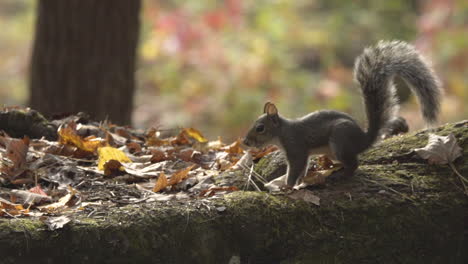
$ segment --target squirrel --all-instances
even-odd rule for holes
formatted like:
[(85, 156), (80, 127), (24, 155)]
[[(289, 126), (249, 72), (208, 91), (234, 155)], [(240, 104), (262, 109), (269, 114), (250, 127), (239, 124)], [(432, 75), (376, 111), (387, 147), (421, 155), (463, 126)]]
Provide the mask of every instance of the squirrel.
[(253, 124), (243, 141), (246, 146), (259, 148), (271, 144), (276, 145), (285, 154), (287, 162), (286, 185), (293, 187), (306, 174), (310, 155), (324, 154), (335, 160), (339, 161), (343, 166), (343, 170), (335, 172), (341, 176), (352, 176), (358, 167), (357, 155), (372, 146), (386, 127), (392, 127), (392, 123), (402, 123), (401, 118), (397, 117), (398, 104), (393, 83), (393, 78), (396, 74), (408, 83), (413, 93), (417, 96), (421, 109), (423, 117), (428, 124), (432, 125), (437, 121), (442, 93), (440, 82), (429, 65), (415, 47), (403, 41), (380, 41), (376, 46), (365, 48), (362, 54), (355, 59), (354, 72), (354, 78), (360, 86), (368, 122), (367, 132), (363, 130), (351, 116), (342, 112), (331, 110), (320, 110), (296, 119), (289, 119), (281, 116), (273, 103), (267, 102), (264, 106), (264, 113)]

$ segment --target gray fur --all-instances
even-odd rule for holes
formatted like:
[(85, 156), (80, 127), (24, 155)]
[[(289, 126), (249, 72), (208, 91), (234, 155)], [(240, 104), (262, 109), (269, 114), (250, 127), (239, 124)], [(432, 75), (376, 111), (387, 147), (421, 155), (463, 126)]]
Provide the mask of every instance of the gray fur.
[(398, 103), (395, 94), (395, 88), (393, 84), (393, 78), (396, 74), (405, 80), (416, 95), (421, 106), (423, 117), (430, 124), (436, 122), (440, 107), (440, 98), (442, 94), (440, 83), (432, 69), (420, 54), (413, 46), (401, 41), (381, 41), (374, 47), (366, 48), (362, 54), (356, 59), (354, 70), (355, 79), (360, 85), (369, 123), (367, 134), (369, 135), (369, 144), (372, 144), (376, 139), (381, 128), (389, 121), (396, 116), (398, 108)]
[(358, 166), (357, 155), (369, 147), (370, 147), (377, 138), (380, 132), (390, 121), (395, 120), (398, 107), (393, 80), (394, 75), (400, 75), (409, 85), (418, 98), (421, 105), (423, 116), (428, 123), (432, 123), (436, 121), (440, 106), (441, 89), (439, 83), (432, 70), (413, 46), (401, 41), (380, 41), (375, 47), (367, 48), (356, 60), (354, 72), (355, 78), (360, 85), (369, 123), (367, 133), (362, 129), (352, 117), (344, 113), (330, 110), (317, 111), (297, 119), (288, 119), (279, 115), (275, 105), (271, 103), (265, 103), (264, 114), (257, 119), (245, 138), (244, 142), (247, 146), (260, 147), (270, 144), (278, 145), (286, 156), (288, 163), (286, 182), (289, 186), (295, 185), (299, 179), (303, 177), (307, 171), (308, 163), (308, 155), (313, 154), (326, 154), (342, 163), (344, 168), (341, 173), (348, 176), (353, 174)]

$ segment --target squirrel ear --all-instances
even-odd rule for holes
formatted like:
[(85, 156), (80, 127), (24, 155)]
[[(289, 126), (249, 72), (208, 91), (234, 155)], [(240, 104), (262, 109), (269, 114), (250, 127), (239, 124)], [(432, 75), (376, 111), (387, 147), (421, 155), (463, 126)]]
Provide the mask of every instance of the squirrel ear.
[(276, 107), (273, 103), (267, 102), (264, 107), (264, 113), (265, 113), (269, 116), (273, 116), (278, 114), (278, 111)]
[(270, 104), (271, 106), (271, 102), (266, 102), (264, 106), (264, 113), (267, 113), (267, 109)]

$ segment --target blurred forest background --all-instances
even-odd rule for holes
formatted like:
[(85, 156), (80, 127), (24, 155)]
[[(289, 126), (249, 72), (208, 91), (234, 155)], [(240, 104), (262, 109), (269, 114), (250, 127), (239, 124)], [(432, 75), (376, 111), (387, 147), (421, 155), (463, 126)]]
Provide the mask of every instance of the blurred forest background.
[[(468, 118), (468, 0), (403, 0), (383, 1), (361, 0), (348, 1), (330, 0), (256, 0), (200, 0), (194, 1), (172, 0), (143, 0), (140, 15), (141, 27), (137, 54), (136, 91), (134, 100), (133, 125), (140, 128), (156, 127), (160, 128), (195, 127), (212, 139), (219, 135), (228, 140), (241, 136), (256, 117), (260, 114), (266, 101), (274, 101), (284, 116), (296, 117), (318, 109), (329, 108), (347, 112), (364, 122), (365, 118), (358, 90), (352, 79), (352, 69), (355, 57), (361, 53), (364, 47), (374, 44), (381, 39), (401, 39), (412, 43), (431, 60), (445, 90), (441, 119), (443, 123)], [(7, 106), (27, 105), (28, 93), (28, 72), (34, 33), (37, 2), (28, 0), (1, 0), (0, 8), (0, 103)], [(400, 94), (403, 103), (401, 114), (407, 119), (412, 129), (422, 128), (423, 124), (415, 99), (403, 90)]]

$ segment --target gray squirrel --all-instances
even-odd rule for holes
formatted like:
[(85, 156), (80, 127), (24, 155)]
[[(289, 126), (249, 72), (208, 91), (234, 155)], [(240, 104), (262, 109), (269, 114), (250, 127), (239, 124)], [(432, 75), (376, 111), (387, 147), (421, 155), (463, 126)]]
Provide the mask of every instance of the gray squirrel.
[(365, 132), (349, 114), (331, 110), (320, 110), (296, 119), (287, 119), (278, 114), (278, 110), (274, 104), (267, 102), (264, 107), (264, 113), (256, 120), (242, 142), (249, 147), (261, 147), (272, 144), (277, 145), (286, 157), (288, 165), (286, 180), (287, 186), (294, 186), (306, 173), (308, 168), (309, 154), (324, 154), (343, 164), (343, 170), (335, 172), (344, 176), (352, 176), (358, 166), (357, 155), (370, 147), (378, 138), (382, 130), (397, 119), (398, 104), (393, 83), (393, 76), (398, 75), (408, 83), (413, 93), (415, 93), (419, 101), (423, 117), (428, 124), (433, 124), (437, 121), (442, 93), (439, 81), (432, 69), (416, 49), (411, 45), (402, 41), (381, 41), (375, 46), (364, 49), (363, 53), (356, 59), (354, 67), (354, 77), (360, 86), (368, 120), (368, 128)]

